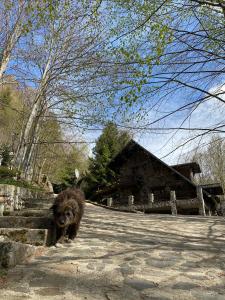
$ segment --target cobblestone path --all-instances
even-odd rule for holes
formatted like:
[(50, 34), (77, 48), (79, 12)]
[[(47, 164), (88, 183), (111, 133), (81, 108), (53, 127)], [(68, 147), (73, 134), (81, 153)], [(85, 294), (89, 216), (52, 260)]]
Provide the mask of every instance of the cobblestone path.
[(210, 300), (221, 300), (225, 298), (225, 219), (217, 217), (174, 217), (166, 215), (148, 215), (117, 212), (87, 204), (85, 216), (82, 223), (78, 237), (73, 243), (57, 247), (52, 247), (42, 256), (34, 259), (25, 265), (20, 265), (9, 271), (7, 282), (0, 287), (0, 299), (10, 300), (19, 299), (55, 299), (60, 300), (64, 299), (89, 300), (166, 300), (170, 299), (179, 300), (193, 299)]

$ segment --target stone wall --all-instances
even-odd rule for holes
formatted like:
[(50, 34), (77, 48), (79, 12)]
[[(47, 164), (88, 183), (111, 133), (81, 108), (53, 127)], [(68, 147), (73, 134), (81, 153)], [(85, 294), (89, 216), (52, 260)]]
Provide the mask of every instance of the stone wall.
[(15, 185), (0, 184), (0, 194), (1, 204), (4, 205), (4, 209), (5, 211), (7, 210), (9, 211), (18, 210), (22, 208), (22, 201), (20, 196), (21, 194), (21, 192), (20, 187), (13, 186)]
[(19, 187), (18, 187), (14, 185), (0, 184), (0, 215), (3, 215), (3, 211), (9, 211), (20, 210), (22, 209), (24, 205), (24, 201), (27, 199), (35, 199), (39, 198), (46, 197), (46, 193), (45, 193), (38, 191), (34, 191), (27, 188)]

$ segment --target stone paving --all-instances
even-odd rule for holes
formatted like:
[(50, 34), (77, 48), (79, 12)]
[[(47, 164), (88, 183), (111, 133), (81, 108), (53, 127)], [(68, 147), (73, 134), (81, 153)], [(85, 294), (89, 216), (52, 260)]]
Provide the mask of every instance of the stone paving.
[(165, 215), (148, 215), (118, 212), (113, 211), (87, 204), (85, 214), (78, 237), (73, 243), (57, 247), (52, 247), (42, 256), (34, 259), (25, 265), (20, 265), (10, 270), (6, 279), (1, 281), (0, 299), (10, 300), (19, 299), (51, 299), (60, 300), (64, 299), (89, 300), (167, 300), (171, 299), (178, 300), (194, 299), (205, 300), (220, 300), (225, 299), (225, 219), (217, 217), (176, 217)]

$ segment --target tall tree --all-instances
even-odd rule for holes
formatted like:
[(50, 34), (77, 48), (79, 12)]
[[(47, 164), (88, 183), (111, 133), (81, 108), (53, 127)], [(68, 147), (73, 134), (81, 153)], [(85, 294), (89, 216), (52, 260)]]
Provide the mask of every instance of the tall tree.
[[(21, 47), (17, 47), (19, 60), (16, 71), (22, 81), (35, 87), (35, 94), (30, 113), (21, 133), (14, 163), (26, 174), (27, 173), (39, 139), (41, 123), (48, 110), (58, 111), (58, 119), (65, 123), (72, 123), (76, 126), (85, 125), (102, 124), (102, 117), (112, 119), (112, 112), (118, 111), (123, 115), (128, 106), (132, 106), (130, 113), (141, 118), (149, 112), (162, 110), (161, 115), (142, 124), (141, 129), (159, 130), (168, 128), (166, 120), (177, 113), (187, 112), (183, 121), (172, 128), (182, 130), (182, 124), (200, 104), (203, 104), (213, 96), (220, 102), (224, 103), (221, 91), (209, 92), (210, 85), (217, 83), (223, 79), (224, 61), (224, 18), (222, 1), (182, 1), (164, 0), (157, 1), (109, 0), (52, 1), (15, 1), (18, 6), (6, 7), (9, 12), (23, 4), (25, 11), (18, 20), (23, 34), (14, 43), (13, 50), (22, 40)], [(175, 94), (183, 91), (181, 101), (165, 107), (171, 98), (171, 93)], [(213, 128), (200, 128), (197, 137), (215, 129)], [(116, 123), (119, 119), (118, 114), (114, 114)], [(27, 3), (31, 3), (30, 7), (25, 10)], [(1, 3), (15, 3), (6, 0)], [(215, 124), (216, 131), (221, 129)], [(14, 24), (15, 18), (8, 24)], [(212, 8), (216, 2), (216, 10)], [(44, 10), (46, 4), (49, 10)]]
[[(38, 29), (42, 26), (45, 26), (49, 19), (53, 19), (56, 9), (58, 5), (59, 1), (49, 0), (32, 1), (20, 0), (2, 0), (0, 3), (0, 81), (3, 77), (3, 75), (7, 68), (10, 60), (15, 51), (16, 47), (18, 44), (19, 40), (26, 36), (30, 32)], [(13, 60), (16, 60), (16, 57), (14, 56)]]
[[(96, 0), (87, 5), (86, 1), (69, 1), (67, 6), (62, 4), (58, 8), (59, 14), (56, 14), (55, 18), (48, 23), (43, 30), (27, 41), (27, 51), (24, 51), (22, 70), (27, 72), (29, 69), (30, 75), (29, 79), (36, 87), (36, 91), (30, 114), (28, 119), (21, 134), (20, 141), (16, 154), (15, 163), (23, 173), (27, 174), (35, 146), (39, 137), (40, 123), (48, 109), (54, 109), (54, 111), (59, 111), (59, 118), (63, 118), (67, 120), (79, 112), (84, 111), (85, 117), (79, 118), (83, 120), (88, 119), (88, 114), (95, 109), (98, 104), (99, 94), (101, 94), (103, 89), (108, 89), (109, 78), (113, 76), (113, 67), (104, 62), (103, 58), (107, 53), (106, 46), (103, 34), (104, 29), (100, 19), (96, 18), (96, 3), (100, 2)], [(90, 101), (93, 102), (90, 108)], [(96, 114), (96, 118), (100, 116)]]
[(89, 174), (87, 176), (87, 186), (86, 190), (88, 197), (95, 189), (102, 188), (112, 183), (115, 179), (115, 175), (113, 171), (108, 167), (108, 165), (112, 158), (116, 156), (121, 149), (128, 143), (131, 138), (131, 134), (129, 132), (125, 131), (118, 130), (117, 126), (113, 123), (109, 122), (105, 127), (102, 133), (98, 139), (97, 138), (96, 144), (93, 150), (93, 158), (90, 158)]

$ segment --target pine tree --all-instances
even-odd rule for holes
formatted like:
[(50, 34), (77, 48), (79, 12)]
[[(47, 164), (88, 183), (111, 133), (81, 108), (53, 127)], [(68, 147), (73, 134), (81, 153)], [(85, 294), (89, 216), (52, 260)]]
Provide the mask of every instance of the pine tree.
[(89, 173), (87, 176), (86, 181), (87, 182), (86, 193), (88, 197), (91, 197), (91, 194), (98, 189), (104, 188), (109, 185), (116, 180), (116, 175), (108, 166), (108, 165), (112, 158), (116, 156), (120, 150), (124, 147), (131, 138), (130, 133), (126, 131), (118, 130), (117, 126), (113, 123), (109, 122), (104, 129), (100, 137), (99, 137), (93, 150), (93, 158), (90, 158)]

